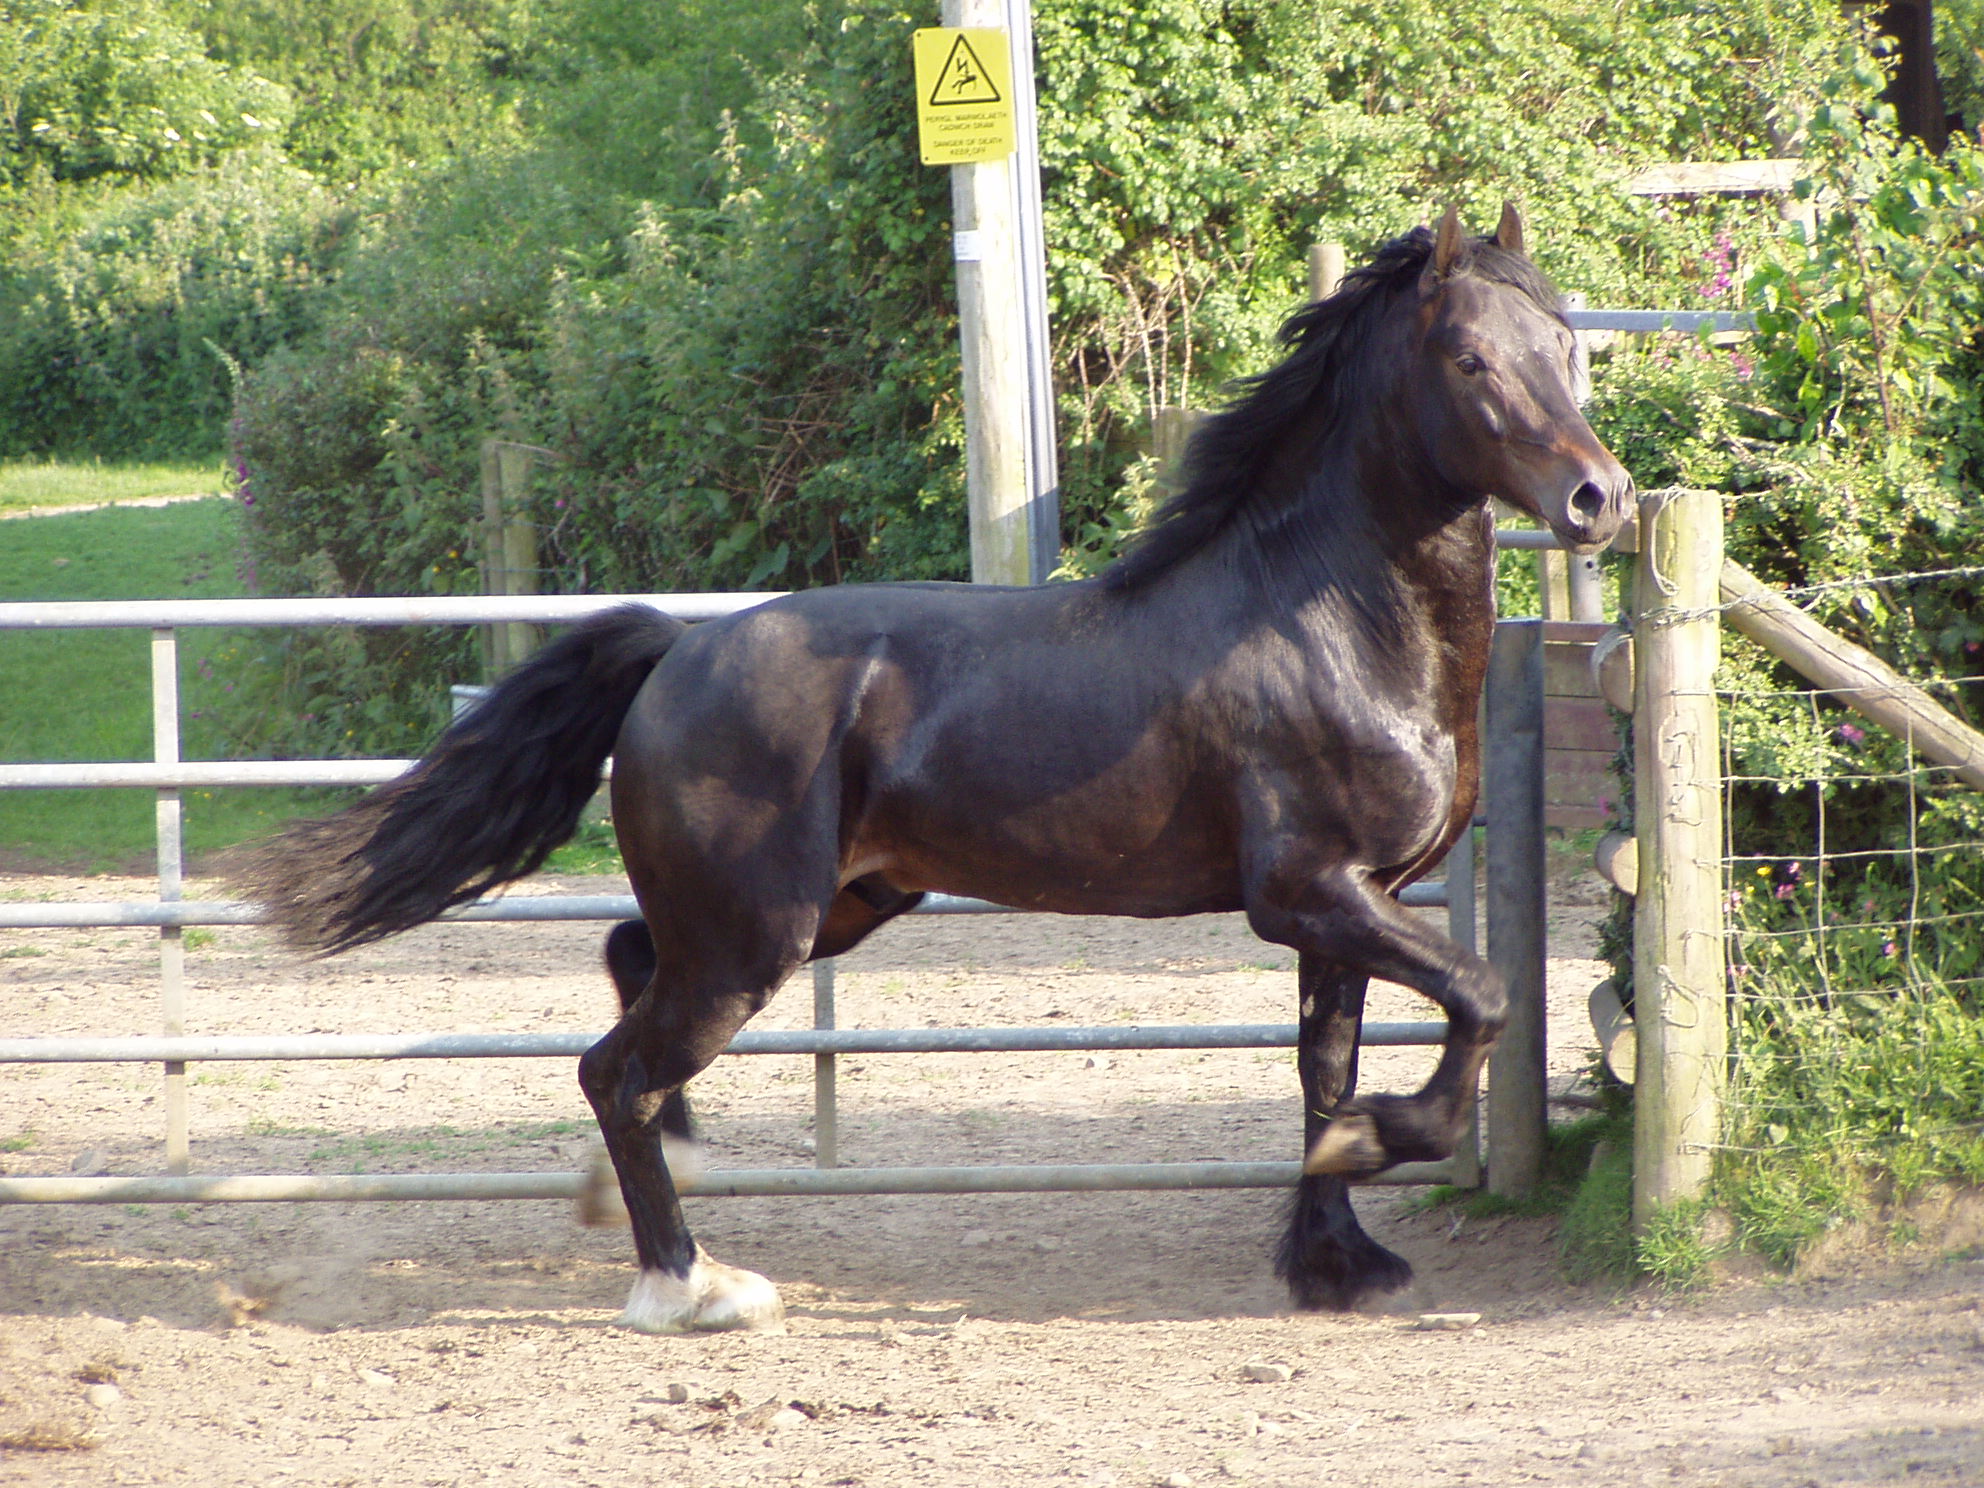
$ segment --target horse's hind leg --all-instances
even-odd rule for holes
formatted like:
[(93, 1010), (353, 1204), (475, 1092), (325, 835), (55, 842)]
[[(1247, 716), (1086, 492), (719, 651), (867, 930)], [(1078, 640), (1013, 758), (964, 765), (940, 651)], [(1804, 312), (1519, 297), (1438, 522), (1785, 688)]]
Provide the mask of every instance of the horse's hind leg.
[[(604, 958), (623, 1016), (643, 993), (654, 976), (656, 959), (651, 935), (644, 921), (630, 920), (617, 923), (606, 939)], [(577, 1221), (587, 1227), (626, 1225), (628, 1220), (617, 1177), (603, 1142), (594, 1142), (575, 1210)], [(667, 1092), (659, 1118), (660, 1137), (671, 1172), (682, 1178), (700, 1167), (691, 1109), (684, 1089)]]
[[(834, 897), (817, 931), (808, 956), (815, 959), (844, 953), (886, 921), (913, 908), (923, 895), (899, 891), (877, 878), (849, 883)], [(650, 930), (639, 920), (619, 922), (606, 938), (605, 961), (624, 1016), (655, 979), (657, 959)], [(679, 1087), (664, 1092), (656, 1123), (665, 1163), (672, 1174), (687, 1177), (699, 1171), (701, 1161), (686, 1092)], [(603, 1144), (591, 1162), (575, 1209), (579, 1222), (590, 1227), (629, 1223), (618, 1176)]]
[[(1367, 1236), (1356, 1218), (1344, 1179), (1334, 1174), (1305, 1174), (1300, 1180), (1277, 1256), (1276, 1272), (1288, 1283), (1293, 1304), (1304, 1310), (1348, 1310), (1375, 1295), (1404, 1289), (1412, 1280), (1411, 1265)], [(1340, 1102), (1355, 1092), (1366, 978), (1306, 953), (1299, 961), (1300, 1024), (1297, 1056), (1305, 1109), (1305, 1153), (1313, 1146)]]
[[(610, 978), (613, 983), (620, 1010), (624, 1016), (654, 978), (657, 963), (652, 938), (644, 921), (637, 920), (618, 922), (608, 936), (604, 954)], [(692, 1112), (684, 1089), (668, 1092), (660, 1118), (660, 1129), (664, 1137), (687, 1143), (695, 1140)]]
[(620, 1022), (580, 1059), (580, 1082), (596, 1114), (624, 1200), (640, 1270), (620, 1323), (642, 1333), (777, 1327), (784, 1314), (775, 1287), (763, 1276), (714, 1262), (692, 1239), (660, 1139), (667, 1099), (720, 1053), (783, 975), (763, 980), (764, 993), (721, 993), (666, 989), (657, 981)]

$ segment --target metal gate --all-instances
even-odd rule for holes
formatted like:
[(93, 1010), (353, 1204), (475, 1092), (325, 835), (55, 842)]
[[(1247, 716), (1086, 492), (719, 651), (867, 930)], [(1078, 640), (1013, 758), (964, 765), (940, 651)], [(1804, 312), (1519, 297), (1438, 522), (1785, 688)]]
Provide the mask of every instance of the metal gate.
[[(381, 784), (409, 768), (411, 760), (202, 762), (181, 760), (177, 636), (182, 627), (532, 623), (564, 623), (631, 600), (691, 621), (732, 613), (776, 596), (756, 594), (24, 603), (0, 605), (0, 629), (139, 628), (150, 630), (155, 757), (148, 763), (0, 764), (0, 789), (116, 786), (157, 792), (157, 898), (143, 901), (0, 905), (0, 928), (156, 927), (159, 938), (159, 1034), (108, 1038), (0, 1038), (0, 1062), (143, 1062), (163, 1065), (167, 1172), (142, 1176), (0, 1176), (0, 1203), (102, 1203), (574, 1197), (583, 1179), (572, 1172), (367, 1175), (198, 1175), (190, 1173), (185, 1067), (199, 1061), (576, 1056), (598, 1036), (589, 1032), (525, 1035), (406, 1034), (202, 1037), (185, 1034), (184, 928), (258, 922), (255, 905), (183, 898), (180, 792), (190, 788), (257, 785), (316, 786)], [(835, 1026), (832, 962), (815, 964), (813, 1029), (741, 1033), (727, 1052), (814, 1055), (815, 1167), (705, 1172), (684, 1189), (700, 1194), (760, 1195), (1015, 1192), (1292, 1186), (1300, 1169), (1295, 1161), (870, 1168), (837, 1165), (835, 1059), (859, 1053), (1285, 1048), (1295, 1045), (1295, 1024), (1079, 1028), (842, 1029)], [(1488, 1162), (1521, 1171), (1540, 1149), (1544, 1099), (1541, 1037), (1543, 884), (1540, 621), (1508, 621), (1499, 628), (1487, 702), (1488, 952), (1511, 984), (1511, 1026), (1490, 1069)], [(637, 914), (632, 896), (513, 896), (472, 904), (447, 917), (465, 921), (617, 920)], [(1473, 832), (1449, 856), (1446, 881), (1415, 884), (1401, 897), (1407, 905), (1447, 908), (1452, 937), (1471, 947), (1475, 940)], [(1443, 1163), (1400, 1165), (1381, 1182), (1479, 1184), (1481, 1155), (1472, 1133), (1460, 1153)], [(1438, 1044), (1444, 1022), (1366, 1024), (1365, 1045)], [(915, 913), (966, 914), (1020, 913), (1001, 906), (933, 894)], [(1500, 533), (1505, 546), (1553, 546), (1547, 532)]]

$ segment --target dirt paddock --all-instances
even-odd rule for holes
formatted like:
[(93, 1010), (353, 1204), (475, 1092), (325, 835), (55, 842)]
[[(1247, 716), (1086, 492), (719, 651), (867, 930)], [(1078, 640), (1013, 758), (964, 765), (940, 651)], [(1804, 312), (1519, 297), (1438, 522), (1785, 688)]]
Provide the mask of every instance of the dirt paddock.
[[(791, 1316), (783, 1335), (649, 1338), (610, 1327), (632, 1276), (625, 1232), (581, 1230), (558, 1202), (0, 1207), (0, 1482), (64, 1485), (834, 1484), (1464, 1484), (1980, 1485), (1984, 1473), (1984, 1261), (1924, 1254), (1853, 1259), (1819, 1275), (1730, 1281), (1689, 1300), (1562, 1282), (1549, 1221), (1470, 1221), (1384, 1188), (1359, 1198), (1368, 1227), (1418, 1267), (1419, 1284), (1390, 1311), (1346, 1317), (1289, 1315), (1268, 1262), (1284, 1199), (1270, 1193), (689, 1200), (692, 1223), (712, 1253), (779, 1281)], [(1299, 1146), (1299, 1101), (1285, 1051), (862, 1057), (841, 1060), (841, 1160), (854, 1164), (1292, 1158)], [(842, 1025), (1292, 1021), (1291, 958), (1225, 917), (1169, 924), (1006, 918), (904, 921), (841, 963)], [(580, 1161), (590, 1124), (568, 1060), (194, 1065), (190, 1089), (196, 1172), (566, 1170)], [(195, 935), (189, 953), (190, 1032), (590, 1030), (610, 1017), (596, 926), (436, 926), (327, 964), (291, 960), (251, 929)], [(162, 1159), (159, 1074), (141, 1066), (0, 1066), (0, 1164), (9, 1174), (156, 1171)], [(85, 931), (0, 936), (0, 1029), (11, 1035), (141, 1032), (157, 1026), (154, 944), (144, 931)], [(810, 1162), (810, 1059), (767, 1056), (724, 1060), (695, 1089), (714, 1166), (755, 1167)], [(1572, 913), (1552, 929), (1552, 1083), (1568, 1089), (1588, 1063), (1589, 928)], [(144, 884), (0, 878), (5, 897), (122, 898)], [(1423, 1078), (1428, 1050), (1369, 1051), (1366, 1085), (1401, 1090)], [(803, 1027), (811, 1007), (803, 984), (788, 990), (760, 1025)], [(1416, 998), (1380, 988), (1373, 1017), (1419, 1017)], [(1480, 1314), (1473, 1327), (1423, 1327), (1432, 1312)]]

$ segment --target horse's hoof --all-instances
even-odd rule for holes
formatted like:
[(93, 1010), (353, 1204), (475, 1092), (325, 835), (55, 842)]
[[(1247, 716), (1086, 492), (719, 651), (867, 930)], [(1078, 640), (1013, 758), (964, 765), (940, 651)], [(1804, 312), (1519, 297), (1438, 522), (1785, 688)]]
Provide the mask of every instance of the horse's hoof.
[(635, 1332), (663, 1335), (703, 1331), (781, 1331), (785, 1322), (782, 1302), (774, 1285), (762, 1275), (714, 1261), (698, 1247), (696, 1260), (686, 1278), (656, 1268), (640, 1272), (618, 1324)]
[(700, 1252), (696, 1270), (706, 1276), (707, 1292), (692, 1324), (697, 1331), (723, 1331), (732, 1330), (765, 1332), (783, 1331), (785, 1316), (782, 1301), (773, 1283), (762, 1275), (711, 1260)]
[(1330, 1121), (1309, 1150), (1303, 1165), (1304, 1175), (1332, 1174), (1346, 1178), (1364, 1177), (1382, 1171), (1390, 1162), (1373, 1117), (1361, 1114), (1340, 1116)]

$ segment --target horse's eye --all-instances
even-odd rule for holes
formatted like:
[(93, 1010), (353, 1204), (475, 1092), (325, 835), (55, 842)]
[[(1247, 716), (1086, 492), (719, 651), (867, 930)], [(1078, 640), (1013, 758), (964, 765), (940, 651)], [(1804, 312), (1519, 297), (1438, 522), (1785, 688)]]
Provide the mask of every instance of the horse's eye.
[(1485, 369), (1485, 364), (1481, 358), (1471, 353), (1464, 353), (1456, 358), (1456, 366), (1466, 376), (1473, 377)]

